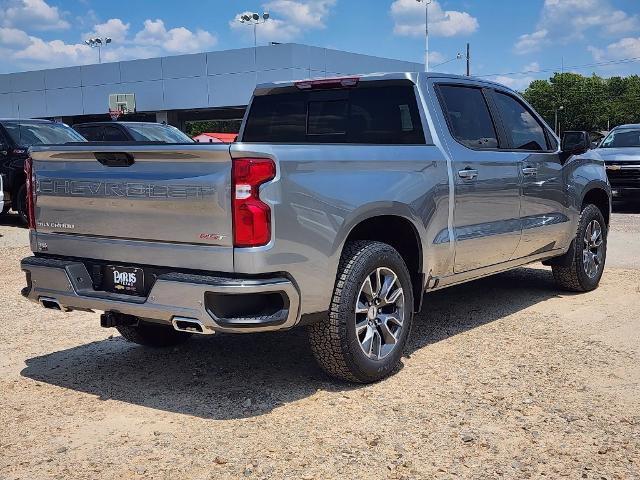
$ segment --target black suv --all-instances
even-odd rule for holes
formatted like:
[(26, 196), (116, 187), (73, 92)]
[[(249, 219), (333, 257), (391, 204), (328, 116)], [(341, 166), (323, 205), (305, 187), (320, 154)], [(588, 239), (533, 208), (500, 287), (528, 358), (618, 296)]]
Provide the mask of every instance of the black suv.
[(173, 143), (178, 144), (195, 142), (190, 137), (173, 126), (165, 124), (150, 122), (113, 122), (97, 122), (77, 124), (73, 125), (74, 129), (85, 137), (88, 141), (95, 142), (146, 142)]
[(4, 200), (2, 207), (2, 215), (12, 209), (17, 212), (25, 224), (27, 220), (26, 189), (25, 183), (24, 161), (28, 156), (28, 148), (35, 145), (65, 144), (86, 141), (83, 137), (70, 127), (63, 123), (46, 120), (18, 119), (0, 119), (0, 174), (2, 178), (1, 182)]

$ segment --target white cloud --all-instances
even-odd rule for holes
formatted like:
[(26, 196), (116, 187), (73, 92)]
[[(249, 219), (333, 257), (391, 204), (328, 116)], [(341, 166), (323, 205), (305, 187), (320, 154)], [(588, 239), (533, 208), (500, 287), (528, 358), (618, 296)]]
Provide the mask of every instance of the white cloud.
[(587, 33), (592, 31), (607, 36), (617, 36), (640, 29), (640, 15), (631, 15), (621, 10), (616, 10), (609, 0), (545, 0), (540, 19), (534, 32), (520, 36), (514, 48), (516, 53), (524, 54), (539, 50), (544, 47), (556, 43), (563, 43), (583, 41)]
[(113, 18), (106, 21), (106, 22), (94, 25), (93, 31), (84, 35), (83, 38), (98, 37), (104, 38), (107, 37), (112, 38), (113, 41), (117, 43), (126, 41), (130, 26), (129, 22), (125, 24), (121, 19)]
[(30, 39), (28, 35), (23, 31), (18, 29), (12, 28), (0, 27), (0, 45), (6, 48), (15, 47), (27, 47), (30, 43)]
[[(288, 42), (300, 37), (307, 31), (311, 29), (322, 29), (326, 27), (326, 20), (337, 0), (274, 0), (263, 5), (264, 10), (270, 12), (270, 19), (257, 27), (257, 36), (259, 44), (271, 41)], [(252, 13), (248, 10), (237, 15), (229, 24), (232, 30), (243, 33), (248, 38), (253, 36), (253, 27), (248, 24), (242, 24), (239, 20), (242, 15)]]
[[(475, 32), (479, 28), (478, 20), (467, 12), (451, 10), (443, 10), (438, 1), (434, 0), (429, 7), (429, 33), (435, 36), (450, 37), (460, 35), (468, 35)], [(425, 32), (425, 4), (412, 0), (395, 0), (391, 6), (391, 15), (394, 21), (394, 33), (403, 36), (423, 36)]]
[(515, 45), (515, 49), (516, 53), (520, 54), (524, 54), (536, 51), (549, 42), (548, 33), (549, 33), (546, 29), (542, 29), (534, 32), (530, 34), (524, 34), (519, 37)]
[(534, 61), (528, 64), (523, 67), (523, 71), (528, 72), (538, 72), (540, 71), (540, 67), (539, 63)]
[(201, 51), (213, 47), (217, 42), (217, 38), (209, 32), (199, 29), (194, 32), (184, 27), (174, 28), (167, 30), (163, 21), (159, 19), (153, 20), (147, 19), (144, 23), (144, 29), (138, 32), (135, 36), (135, 41), (137, 45), (155, 46), (160, 48), (169, 53), (187, 53)]
[(274, 0), (264, 5), (266, 11), (279, 15), (289, 22), (300, 27), (321, 28), (325, 28), (325, 21), (332, 7), (336, 4), (336, 0), (318, 0), (306, 1), (284, 0)]
[(640, 57), (640, 37), (626, 37), (614, 43), (612, 43), (603, 49), (591, 46), (587, 48), (592, 54), (595, 60), (599, 62), (608, 61), (612, 61), (631, 58), (636, 58)]
[(93, 36), (110, 37), (114, 40), (109, 46), (102, 49), (102, 61), (114, 61), (161, 56), (169, 54), (192, 53), (204, 51), (214, 46), (217, 40), (214, 34), (200, 29), (194, 31), (181, 27), (167, 29), (162, 20), (145, 20), (143, 28), (133, 35), (130, 31), (132, 26), (117, 18), (112, 18), (103, 23), (95, 24), (91, 31), (82, 35), (78, 42), (66, 42), (59, 39), (47, 40), (18, 28), (0, 27), (0, 53), (5, 65), (11, 65), (13, 69), (46, 68), (96, 63), (97, 53), (85, 44), (84, 40)]
[(522, 75), (510, 77), (511, 76), (498, 75), (489, 79), (493, 81), (505, 85), (510, 88), (517, 91), (522, 91), (526, 89), (532, 81), (536, 80), (536, 78), (532, 76), (528, 76)]
[(43, 0), (10, 0), (3, 5), (3, 9), (0, 13), (0, 25), (6, 27), (10, 27), (34, 30), (60, 30), (70, 28), (70, 23), (63, 19), (58, 7), (52, 7)]

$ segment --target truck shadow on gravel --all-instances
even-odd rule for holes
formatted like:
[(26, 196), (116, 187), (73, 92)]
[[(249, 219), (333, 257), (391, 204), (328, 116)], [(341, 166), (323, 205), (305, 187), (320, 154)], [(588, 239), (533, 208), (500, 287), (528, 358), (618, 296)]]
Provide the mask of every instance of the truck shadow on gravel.
[[(151, 408), (205, 418), (226, 419), (258, 416), (281, 406), (312, 395), (317, 391), (343, 391), (361, 388), (329, 379), (316, 365), (307, 344), (305, 330), (298, 329), (291, 332), (247, 335), (220, 335), (196, 338), (180, 347), (167, 350), (150, 350), (130, 344), (118, 337), (91, 343), (29, 359), (21, 374), (30, 379), (94, 395), (103, 400), (111, 399)], [(549, 270), (524, 268), (493, 277), (425, 295), (425, 311), (416, 318), (407, 354), (455, 335), (501, 318), (559, 294)]]

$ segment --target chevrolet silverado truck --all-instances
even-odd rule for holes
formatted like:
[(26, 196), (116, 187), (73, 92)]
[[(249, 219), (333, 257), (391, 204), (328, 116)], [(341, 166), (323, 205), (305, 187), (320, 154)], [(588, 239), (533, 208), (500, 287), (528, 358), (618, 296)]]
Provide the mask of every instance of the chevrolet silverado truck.
[(596, 288), (603, 273), (612, 196), (602, 161), (588, 157), (589, 139), (587, 132), (569, 132), (560, 142), (538, 114), (515, 91), (487, 81), (433, 73), (397, 73), (259, 85), (247, 109), (238, 142), (232, 144), (148, 145), (93, 144), (34, 148), (26, 167), (29, 190), (31, 256), (21, 261), (27, 284), (22, 295), (50, 309), (102, 311), (101, 326), (116, 327), (127, 340), (152, 347), (174, 345), (194, 334), (266, 332), (306, 325), (314, 356), (328, 374), (352, 382), (373, 382), (389, 375), (399, 363), (416, 313), (429, 306), (429, 292), (540, 261), (551, 266), (559, 287), (582, 293)]
[(612, 191), (613, 198), (625, 200), (640, 200), (640, 123), (616, 126), (604, 139), (593, 153), (604, 161)]

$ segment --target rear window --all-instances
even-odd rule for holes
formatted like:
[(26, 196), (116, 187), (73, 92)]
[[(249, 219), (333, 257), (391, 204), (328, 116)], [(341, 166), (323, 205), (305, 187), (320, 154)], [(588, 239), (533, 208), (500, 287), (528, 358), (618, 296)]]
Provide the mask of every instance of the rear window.
[(364, 86), (354, 89), (307, 91), (298, 91), (259, 96), (254, 98), (247, 120), (242, 141), (260, 143), (342, 143), (365, 144), (425, 144), (425, 138), (413, 86), (409, 85)]

